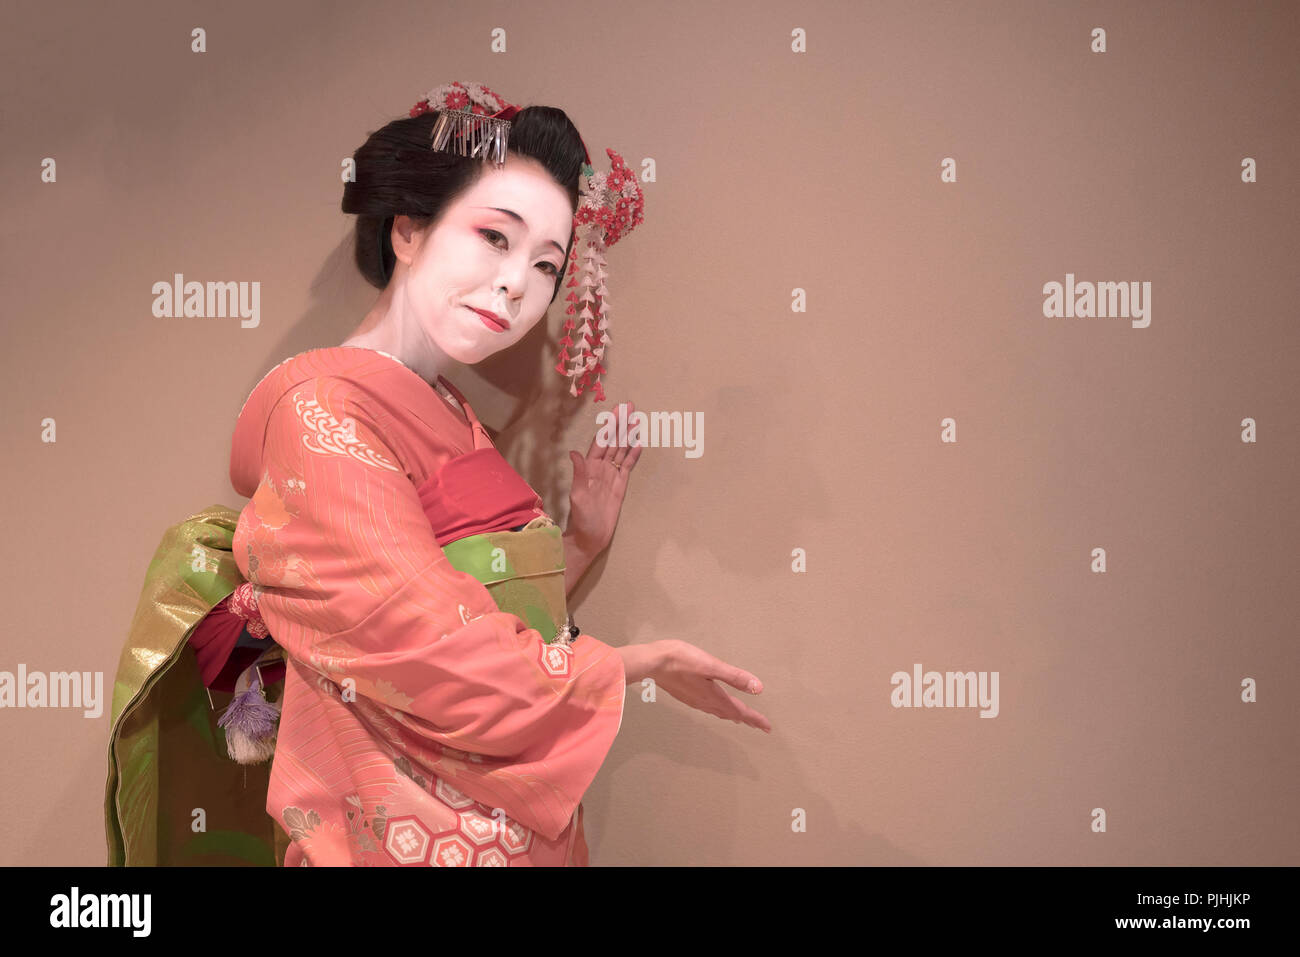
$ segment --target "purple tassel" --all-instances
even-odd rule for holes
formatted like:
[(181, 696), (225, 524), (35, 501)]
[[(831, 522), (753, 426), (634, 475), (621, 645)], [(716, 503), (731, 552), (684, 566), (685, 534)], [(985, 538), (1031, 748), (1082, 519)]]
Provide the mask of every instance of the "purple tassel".
[(237, 687), (248, 679), (248, 688), (236, 693), (227, 709), (218, 721), (218, 725), (226, 730), (228, 755), (240, 764), (258, 764), (272, 757), (274, 751), (280, 713), (279, 705), (268, 702), (263, 694), (255, 666), (250, 666), (240, 678)]

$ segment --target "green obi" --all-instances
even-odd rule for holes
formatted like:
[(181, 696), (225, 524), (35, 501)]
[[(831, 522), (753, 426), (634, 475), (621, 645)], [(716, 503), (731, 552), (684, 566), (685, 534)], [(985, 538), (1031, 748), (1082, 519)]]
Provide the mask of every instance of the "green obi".
[[(215, 504), (167, 530), (151, 561), (114, 682), (105, 813), (108, 866), (275, 866), (283, 860), (289, 838), (265, 809), (271, 762), (242, 766), (228, 756), (224, 730), (216, 723), (234, 695), (205, 688), (189, 638), (196, 625), (243, 581), (231, 550), (240, 512)], [(511, 612), (551, 643), (567, 621), (562, 533), (550, 517), (539, 516), (521, 529), (472, 535), (442, 547), (451, 565), (483, 582), (501, 611)], [(266, 690), (269, 702), (280, 700), (283, 683)]]
[(527, 627), (537, 630), (547, 643), (552, 643), (557, 635), (566, 625), (568, 616), (564, 584), (565, 560), (561, 529), (549, 517), (538, 516), (518, 531), (509, 530), (472, 535), (444, 545), (443, 550), (452, 566), (475, 577), (485, 585), (500, 609), (517, 615)]

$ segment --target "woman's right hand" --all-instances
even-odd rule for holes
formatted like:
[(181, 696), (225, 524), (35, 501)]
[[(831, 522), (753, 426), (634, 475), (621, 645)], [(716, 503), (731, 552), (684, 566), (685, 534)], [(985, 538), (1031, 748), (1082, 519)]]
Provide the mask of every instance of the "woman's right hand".
[(770, 734), (772, 725), (763, 715), (725, 691), (722, 682), (752, 694), (762, 693), (762, 684), (756, 676), (729, 664), (684, 641), (673, 639), (642, 644), (622, 646), (617, 649), (624, 661), (628, 684), (637, 683), (647, 676), (676, 699), (694, 708), (734, 722), (748, 724)]

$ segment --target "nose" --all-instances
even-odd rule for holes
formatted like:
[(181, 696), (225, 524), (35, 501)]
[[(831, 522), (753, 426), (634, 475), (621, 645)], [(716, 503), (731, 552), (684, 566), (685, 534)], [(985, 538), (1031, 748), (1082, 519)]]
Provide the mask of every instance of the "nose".
[(513, 306), (522, 298), (525, 289), (527, 264), (522, 257), (507, 257), (502, 263), (501, 268), (493, 287), (494, 296), (504, 297), (509, 305)]

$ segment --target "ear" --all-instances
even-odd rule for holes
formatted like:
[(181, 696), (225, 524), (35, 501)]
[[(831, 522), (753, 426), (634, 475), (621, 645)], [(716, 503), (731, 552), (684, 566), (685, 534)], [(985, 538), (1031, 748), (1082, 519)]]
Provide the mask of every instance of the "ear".
[(427, 234), (428, 230), (420, 227), (411, 217), (405, 214), (400, 214), (394, 218), (391, 233), (391, 242), (395, 257), (410, 267), (413, 263)]

